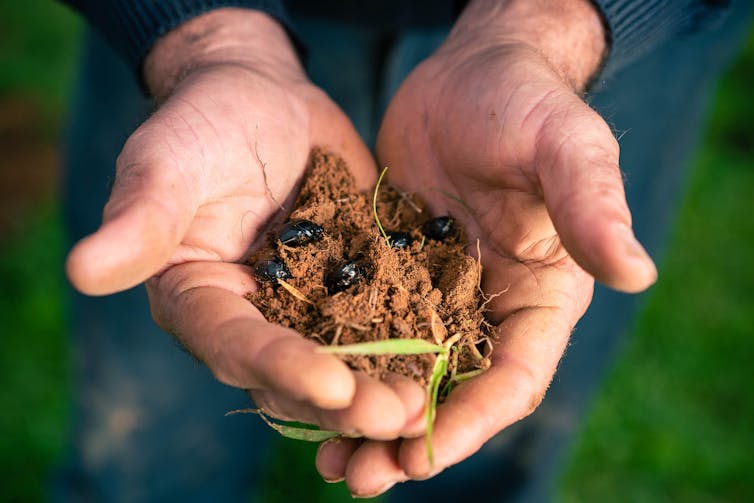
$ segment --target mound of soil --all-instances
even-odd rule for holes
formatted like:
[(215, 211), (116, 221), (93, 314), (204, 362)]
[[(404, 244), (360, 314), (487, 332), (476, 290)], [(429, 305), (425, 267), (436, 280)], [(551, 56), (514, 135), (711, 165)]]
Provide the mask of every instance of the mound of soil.
[[(455, 227), (444, 240), (433, 239), (423, 235), (422, 226), (431, 219), (422, 201), (415, 195), (404, 194), (384, 183), (379, 187), (377, 211), (384, 230), (405, 232), (410, 235), (409, 244), (401, 248), (388, 246), (376, 223), (372, 206), (373, 193), (360, 193), (355, 189), (354, 180), (343, 160), (333, 154), (317, 149), (312, 152), (308, 171), (288, 221), (306, 220), (321, 226), (323, 231), (317, 240), (298, 246), (289, 246), (280, 241), (280, 231), (268, 234), (268, 247), (251, 256), (248, 262), (265, 272), (264, 263), (285, 264), (291, 277), (283, 280), (299, 292), (293, 292), (274, 281), (260, 282), (260, 289), (247, 297), (261, 311), (268, 321), (289, 327), (324, 345), (339, 345), (396, 338), (421, 338), (440, 345), (450, 337), (457, 339), (451, 352), (448, 376), (488, 368), (491, 330), (484, 317), (484, 295), (480, 288), (481, 264), (465, 253), (463, 230)], [(425, 387), (434, 366), (434, 354), (417, 355), (346, 355), (341, 357), (352, 368), (377, 377), (393, 372), (408, 376)], [(356, 278), (351, 286), (335, 285), (343, 265)]]

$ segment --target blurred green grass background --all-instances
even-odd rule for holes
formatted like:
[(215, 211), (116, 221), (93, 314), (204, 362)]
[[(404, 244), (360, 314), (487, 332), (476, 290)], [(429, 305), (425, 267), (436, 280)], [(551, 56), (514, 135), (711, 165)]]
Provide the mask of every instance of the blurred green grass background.
[[(632, 335), (597, 398), (585, 426), (572, 451), (557, 495), (561, 501), (754, 501), (754, 482), (750, 473), (754, 460), (754, 401), (751, 389), (754, 361), (754, 238), (752, 194), (754, 190), (754, 98), (754, 35), (722, 81), (710, 115), (710, 121), (694, 165), (693, 178), (661, 268), (660, 282), (652, 290)], [(26, 204), (0, 205), (5, 215), (0, 231), (0, 319), (3, 324), (0, 354), (0, 501), (43, 501), (50, 473), (61, 453), (67, 421), (67, 349), (64, 328), (64, 245), (56, 190), (56, 158), (42, 155), (41, 144), (56, 151), (75, 64), (81, 23), (71, 12), (49, 0), (0, 3), (0, 144), (3, 160), (0, 164), (0, 182), (17, 193), (15, 172), (50, 165), (45, 179), (22, 180)], [(322, 484), (311, 463), (314, 448), (283, 440), (272, 458), (260, 500), (273, 502), (349, 500), (345, 487)]]

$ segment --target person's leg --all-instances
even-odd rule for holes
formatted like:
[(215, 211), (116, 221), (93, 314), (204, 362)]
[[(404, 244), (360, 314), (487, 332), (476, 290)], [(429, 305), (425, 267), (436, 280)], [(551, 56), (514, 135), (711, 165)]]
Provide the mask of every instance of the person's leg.
[[(614, 127), (628, 132), (621, 137), (621, 161), (626, 174), (626, 189), (637, 235), (654, 257), (660, 257), (679, 198), (686, 183), (690, 160), (704, 123), (706, 109), (719, 74), (740, 46), (751, 18), (752, 4), (739, 0), (723, 25), (714, 30), (669, 43), (618, 75), (593, 97), (593, 104)], [(390, 502), (427, 500), (450, 501), (457, 499), (477, 499), (481, 501), (549, 501), (568, 445), (583, 420), (588, 405), (605, 371), (623, 340), (640, 303), (640, 297), (620, 294), (598, 286), (591, 307), (579, 324), (544, 402), (534, 414), (495, 437), (475, 456), (428, 481), (400, 484), (390, 491)], [(442, 31), (416, 31), (399, 37), (386, 67), (385, 85), (388, 97), (406, 74), (442, 40)]]
[[(216, 383), (206, 368), (181, 351), (170, 336), (160, 331), (152, 321), (143, 286), (115, 295), (95, 299), (72, 292), (68, 301), (73, 351), (73, 401), (69, 453), (53, 487), (52, 499), (68, 501), (233, 501), (244, 499), (264, 459), (269, 430), (261, 421), (249, 416), (223, 417), (226, 411), (248, 405), (245, 393)], [(149, 104), (140, 93), (129, 71), (97, 36), (87, 34), (81, 76), (71, 114), (64, 191), (65, 218), (71, 243), (91, 232), (99, 225), (102, 208), (107, 198), (117, 155), (127, 136), (149, 112)]]

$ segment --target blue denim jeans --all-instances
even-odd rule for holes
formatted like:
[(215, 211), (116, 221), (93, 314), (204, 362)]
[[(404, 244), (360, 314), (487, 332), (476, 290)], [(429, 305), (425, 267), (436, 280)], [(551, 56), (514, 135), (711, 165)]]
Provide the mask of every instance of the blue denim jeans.
[[(269, 430), (261, 422), (242, 417), (223, 417), (224, 412), (247, 404), (245, 393), (216, 383), (208, 371), (192, 359), (152, 323), (143, 287), (104, 298), (89, 298), (70, 291), (70, 330), (75, 376), (69, 453), (57, 479), (54, 495), (59, 500), (132, 501), (236, 501), (248, 494), (268, 453)], [(661, 259), (662, 248), (687, 178), (689, 162), (703, 125), (709, 99), (720, 72), (740, 45), (753, 7), (749, 2), (739, 1), (720, 28), (670, 42), (615, 76), (590, 97), (592, 103), (618, 131), (629, 131), (620, 139), (627, 194), (637, 236), (656, 259)], [(476, 497), (485, 501), (547, 501), (567, 447), (582, 420), (589, 401), (626, 334), (642, 299), (598, 287), (591, 307), (578, 326), (545, 401), (533, 415), (494, 437), (478, 454), (429, 481), (401, 484), (390, 491), (391, 501), (451, 501)], [(130, 73), (96, 35), (86, 35), (80, 79), (72, 109), (69, 132), (64, 197), (69, 239), (76, 240), (96, 229), (108, 193), (116, 156), (128, 135), (148, 114), (150, 104), (142, 97)], [(446, 30), (434, 29), (388, 33), (321, 21), (296, 20), (309, 50), (307, 65), (311, 77), (343, 107), (367, 142), (373, 142), (385, 104), (407, 73), (442, 41)]]

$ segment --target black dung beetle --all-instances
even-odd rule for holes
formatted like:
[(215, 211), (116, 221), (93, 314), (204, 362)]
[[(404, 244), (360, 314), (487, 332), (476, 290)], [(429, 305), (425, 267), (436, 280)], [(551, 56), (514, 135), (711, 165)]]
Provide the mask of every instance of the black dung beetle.
[(346, 290), (351, 286), (360, 282), (366, 277), (366, 269), (360, 261), (354, 260), (338, 263), (326, 276), (325, 283), (330, 295)]
[(393, 248), (405, 248), (411, 245), (413, 240), (409, 233), (397, 231), (387, 231), (386, 233), (390, 242), (390, 246)]
[(321, 240), (324, 232), (323, 228), (316, 223), (306, 220), (293, 220), (284, 225), (279, 234), (279, 239), (281, 243), (287, 246), (296, 247), (319, 241)]
[(456, 231), (455, 220), (449, 216), (442, 216), (430, 220), (424, 223), (422, 227), (422, 233), (427, 237), (435, 240), (442, 241), (454, 235)]
[(290, 271), (281, 259), (275, 257), (259, 260), (254, 267), (254, 275), (259, 282), (276, 283), (278, 279), (289, 279), (293, 277)]

